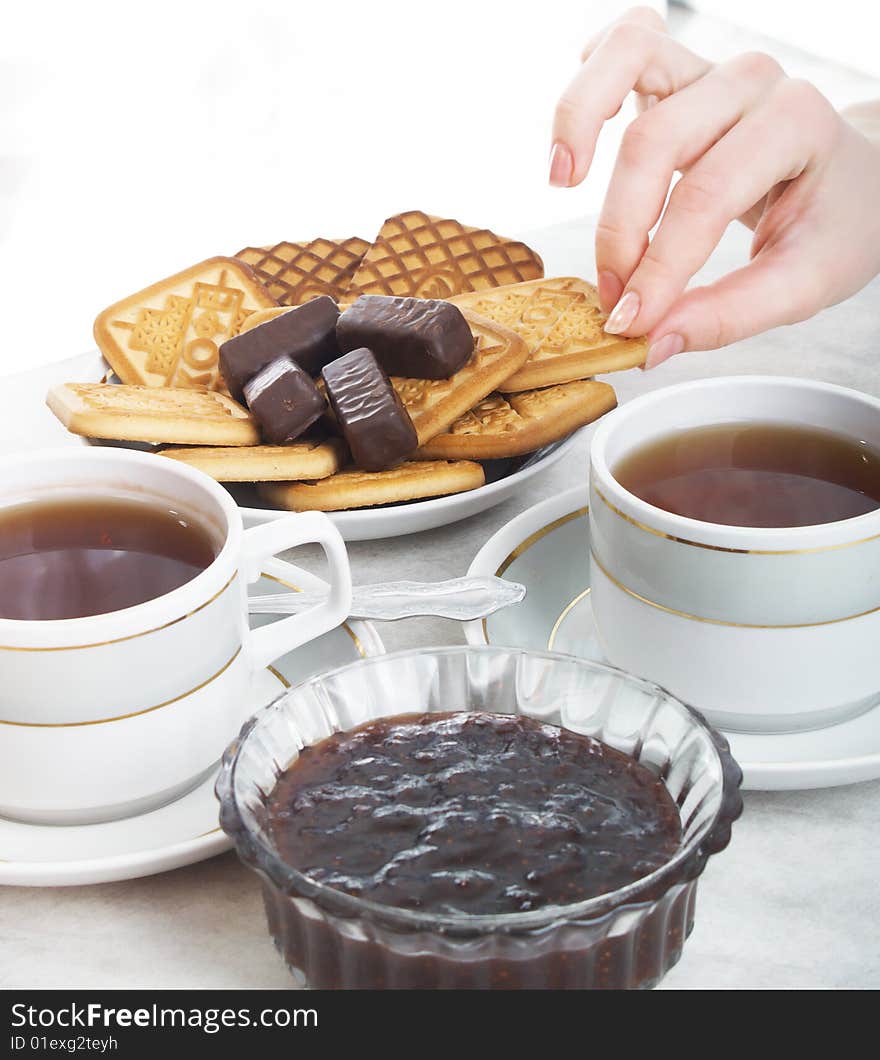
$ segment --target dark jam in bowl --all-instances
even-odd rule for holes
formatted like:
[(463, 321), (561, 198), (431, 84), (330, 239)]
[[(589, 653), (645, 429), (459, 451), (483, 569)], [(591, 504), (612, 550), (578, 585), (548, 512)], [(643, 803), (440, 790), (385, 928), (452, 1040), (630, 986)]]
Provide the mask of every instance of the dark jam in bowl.
[[(652, 987), (677, 962), (693, 925), (698, 881), (709, 859), (727, 846), (741, 808), (741, 773), (724, 741), (700, 716), (655, 686), (595, 662), (562, 655), (486, 646), (416, 649), (367, 660), (309, 679), (254, 716), (225, 754), (217, 783), (221, 823), (241, 858), (261, 879), (269, 932), (298, 985), (324, 989), (626, 989)], [(383, 706), (405, 704), (419, 713), (379, 719)], [(431, 706), (474, 703), (474, 712), (432, 713)], [(498, 713), (479, 713), (482, 704), (493, 704)]]
[(317, 882), (382, 905), (440, 915), (517, 913), (576, 903), (617, 890), (667, 864), (682, 840), (679, 811), (661, 780), (637, 761), (593, 738), (520, 716), (460, 713), (389, 716), (331, 736), (304, 750), (272, 790), (267, 808), (270, 834), (283, 861)]

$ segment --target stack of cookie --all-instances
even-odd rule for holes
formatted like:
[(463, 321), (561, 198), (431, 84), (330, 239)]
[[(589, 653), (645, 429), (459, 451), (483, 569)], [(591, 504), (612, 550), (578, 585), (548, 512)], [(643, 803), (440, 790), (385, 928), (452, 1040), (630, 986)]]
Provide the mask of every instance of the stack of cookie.
[(594, 287), (578, 279), (544, 279), (541, 259), (523, 243), (413, 211), (387, 220), (372, 245), (356, 238), (245, 249), (231, 258), (213, 258), (128, 297), (100, 314), (94, 328), (99, 347), (121, 383), (65, 384), (50, 390), (48, 405), (72, 432), (96, 438), (155, 443), (161, 456), (190, 463), (223, 482), (254, 482), (272, 505), (297, 510), (335, 510), (404, 501), (476, 488), (485, 482), (482, 461), (520, 456), (562, 438), (615, 406), (614, 390), (591, 376), (644, 363), (645, 343), (604, 334)]

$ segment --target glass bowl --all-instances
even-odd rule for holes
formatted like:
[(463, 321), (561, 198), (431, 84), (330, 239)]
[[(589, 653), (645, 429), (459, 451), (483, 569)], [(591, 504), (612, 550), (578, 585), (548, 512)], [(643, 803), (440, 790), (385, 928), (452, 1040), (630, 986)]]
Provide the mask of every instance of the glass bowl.
[[(558, 654), (493, 647), (468, 646), (412, 650), (366, 659), (305, 681), (256, 714), (225, 753), (217, 785), (221, 823), (242, 860), (261, 876), (270, 932), (299, 985), (317, 988), (629, 988), (654, 986), (678, 959), (693, 924), (697, 881), (709, 856), (728, 846), (732, 823), (742, 811), (741, 771), (730, 755), (726, 741), (695, 712), (657, 686), (605, 665)], [(519, 714), (598, 738), (656, 772), (680, 809), (684, 840), (673, 857), (653, 873), (612, 892), (579, 903), (497, 915), (436, 915), (374, 903), (317, 882), (283, 863), (266, 829), (266, 797), (302, 748), (334, 733), (386, 715), (455, 710)]]

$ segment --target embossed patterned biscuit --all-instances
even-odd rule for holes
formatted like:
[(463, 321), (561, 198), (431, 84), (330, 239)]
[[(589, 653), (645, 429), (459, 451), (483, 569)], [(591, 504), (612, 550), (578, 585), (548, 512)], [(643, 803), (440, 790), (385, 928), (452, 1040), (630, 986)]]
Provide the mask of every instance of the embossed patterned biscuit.
[(244, 333), (283, 314), (288, 312), (295, 307), (289, 306), (274, 306), (258, 310), (248, 316), (248, 317), (242, 325), (239, 333)]
[(160, 388), (102, 383), (71, 383), (54, 385), (48, 392), (47, 405), (71, 433), (102, 439), (201, 445), (250, 446), (260, 442), (259, 429), (250, 413), (226, 395), (178, 388)]
[(226, 391), (218, 369), (218, 351), (221, 344), (238, 333), (247, 317), (256, 310), (275, 305), (275, 301), (248, 266), (233, 258), (216, 257), (205, 261), (127, 297), (101, 312), (94, 323), (94, 335), (100, 350), (124, 384)]
[(453, 424), (449, 431), (434, 438), (417, 452), (417, 458), (486, 460), (518, 456), (557, 441), (616, 407), (616, 397), (611, 385), (591, 380), (580, 380), (543, 389), (506, 395), (496, 393), (489, 396)]
[(391, 380), (411, 418), (421, 446), (451, 426), (455, 421), (503, 383), (509, 376), (520, 368), (528, 356), (528, 349), (524, 340), (511, 330), (464, 309), (462, 309), (476, 340), (474, 353), (464, 367), (447, 379), (429, 380), (395, 377)]
[(325, 441), (301, 441), (284, 446), (256, 445), (238, 448), (216, 447), (168, 448), (161, 451), (161, 455), (195, 467), (221, 482), (253, 482), (286, 481), (293, 479), (318, 480), (334, 474), (339, 471), (346, 456), (345, 446), (340, 439), (329, 439)]
[(453, 297), (449, 301), (485, 316), (513, 329), (527, 341), (530, 353), (527, 363), (498, 388), (505, 392), (529, 390), (585, 378), (600, 373), (630, 368), (644, 363), (647, 347), (645, 339), (632, 339), (606, 334), (602, 328), (606, 317), (601, 311), (595, 286), (577, 278), (554, 278)]
[(437, 218), (418, 211), (410, 211), (387, 219), (351, 281), (346, 297), (350, 302), (362, 294), (398, 295), (431, 298), (447, 298), (455, 294), (535, 279), (543, 276), (543, 265), (539, 256), (525, 244), (506, 239), (486, 230), (465, 226), (454, 220)]
[(268, 248), (247, 247), (237, 253), (236, 257), (251, 267), (273, 297), (280, 303), (287, 306), (295, 306), (320, 295), (328, 295), (338, 301), (345, 293), (370, 244), (356, 236), (342, 240), (317, 239), (304, 243), (282, 242)]
[(465, 461), (414, 461), (380, 472), (365, 472), (350, 468), (317, 482), (269, 483), (260, 486), (260, 496), (277, 507), (298, 511), (333, 511), (390, 504), (467, 491), (483, 485), (486, 479), (481, 464)]

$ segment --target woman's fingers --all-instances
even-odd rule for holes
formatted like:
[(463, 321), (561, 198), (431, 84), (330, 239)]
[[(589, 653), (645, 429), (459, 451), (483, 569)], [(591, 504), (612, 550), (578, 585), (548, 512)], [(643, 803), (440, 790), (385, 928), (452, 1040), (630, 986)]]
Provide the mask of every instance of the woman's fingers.
[(780, 325), (794, 323), (807, 318), (824, 306), (827, 300), (823, 280), (806, 248), (794, 241), (764, 249), (750, 264), (729, 274), (715, 283), (686, 291), (649, 336), (649, 349), (645, 367), (652, 368), (684, 350), (702, 350), (715, 349)]
[[(841, 152), (841, 122), (827, 101), (812, 86), (788, 80), (773, 59), (752, 53), (717, 68), (666, 35), (655, 13), (638, 8), (587, 45), (581, 70), (559, 101), (555, 117), (550, 183), (567, 187), (579, 183), (588, 172), (603, 123), (616, 114), (631, 90), (646, 104), (625, 135), (598, 225), (596, 251), (600, 303), (610, 314), (605, 329), (614, 334), (649, 336), (648, 367), (686, 349), (714, 348), (780, 324), (803, 319), (837, 297), (826, 272), (815, 267), (858, 211), (822, 191), (836, 185), (844, 201), (853, 176), (834, 172), (834, 155)], [(683, 293), (689, 280), (703, 266), (729, 224), (738, 217), (756, 228), (752, 263), (715, 284)], [(875, 173), (875, 150), (865, 141), (868, 160), (850, 142), (848, 171)], [(846, 294), (852, 283), (852, 267), (837, 286)], [(669, 193), (676, 170), (685, 174)]]
[(582, 50), (580, 58), (582, 63), (588, 59), (612, 29), (618, 25), (625, 23), (632, 23), (660, 33), (666, 33), (666, 25), (664, 19), (655, 9), (644, 6), (638, 6), (629, 9), (621, 16), (607, 24), (595, 35), (589, 40)]
[(633, 91), (664, 98), (700, 77), (710, 68), (710, 64), (664, 34), (647, 28), (638, 23), (624, 21), (612, 27), (595, 48), (559, 101), (554, 119), (550, 174), (550, 182), (556, 186), (572, 186), (581, 182), (589, 169), (600, 130), (605, 121), (616, 114), (628, 94)]
[(749, 110), (756, 105), (772, 84), (784, 76), (780, 67), (769, 56), (746, 55), (709, 71), (706, 75), (643, 113), (626, 129), (597, 227), (596, 244), (597, 272), (604, 277), (603, 288), (617, 293), (610, 302), (603, 299), (603, 309), (610, 311), (648, 247), (648, 234), (660, 217), (675, 171), (688, 167), (727, 132)]
[(776, 184), (798, 177), (815, 157), (822, 154), (836, 128), (833, 110), (812, 87), (796, 81), (780, 81), (765, 103), (749, 113), (697, 161), (673, 189), (662, 220), (608, 320), (606, 330), (618, 334), (643, 335), (652, 331), (678, 298), (691, 277), (705, 263), (730, 222), (746, 212)]

